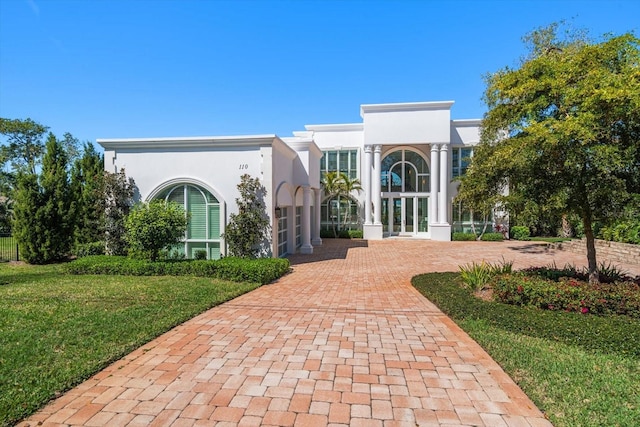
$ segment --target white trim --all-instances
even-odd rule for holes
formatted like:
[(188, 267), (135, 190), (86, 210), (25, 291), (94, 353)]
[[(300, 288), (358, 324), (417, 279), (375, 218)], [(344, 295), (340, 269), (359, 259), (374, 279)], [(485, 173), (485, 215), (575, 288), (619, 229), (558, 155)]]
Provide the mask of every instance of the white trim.
[(305, 129), (308, 131), (320, 132), (339, 131), (360, 131), (364, 130), (364, 123), (352, 123), (350, 124), (329, 124), (305, 125)]
[(361, 117), (366, 113), (389, 112), (414, 111), (450, 109), (455, 101), (438, 101), (434, 102), (424, 102), (402, 103), (369, 104), (365, 104), (361, 105)]
[(230, 147), (253, 146), (271, 146), (275, 140), (282, 141), (276, 134), (268, 134), (266, 135), (226, 136), (183, 137), (157, 138), (106, 139), (97, 139), (96, 142), (102, 146), (105, 150), (123, 149), (144, 148), (162, 149), (171, 148), (191, 148), (214, 147)]

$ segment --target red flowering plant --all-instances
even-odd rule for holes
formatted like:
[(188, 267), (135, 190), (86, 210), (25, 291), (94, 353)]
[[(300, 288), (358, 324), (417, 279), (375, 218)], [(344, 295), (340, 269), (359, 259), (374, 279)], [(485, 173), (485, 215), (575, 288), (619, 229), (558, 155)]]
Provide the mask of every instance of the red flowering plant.
[(525, 272), (519, 272), (509, 275), (505, 275), (494, 278), (491, 283), (494, 299), (499, 302), (510, 304), (535, 307), (550, 310), (558, 310), (599, 315), (626, 315), (640, 319), (640, 285), (631, 281), (627, 282), (605, 283), (591, 285), (586, 281), (573, 278), (561, 278), (556, 281), (535, 276), (531, 277)]

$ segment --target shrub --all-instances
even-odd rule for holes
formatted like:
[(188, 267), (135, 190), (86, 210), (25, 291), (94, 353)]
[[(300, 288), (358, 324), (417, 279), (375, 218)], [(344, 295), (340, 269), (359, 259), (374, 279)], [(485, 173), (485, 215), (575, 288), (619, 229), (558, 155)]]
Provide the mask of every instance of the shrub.
[(539, 277), (532, 277), (522, 273), (497, 277), (492, 283), (495, 299), (500, 302), (510, 304), (535, 307), (548, 310), (558, 310), (579, 312), (584, 314), (588, 313), (600, 315), (626, 315), (631, 317), (640, 318), (640, 285), (632, 283), (590, 284), (587, 281), (564, 277), (557, 280), (550, 280)]
[(322, 229), (320, 231), (320, 237), (323, 239), (329, 238), (333, 238), (335, 237), (333, 232), (332, 230)]
[[(363, 238), (363, 230), (341, 230), (337, 232), (337, 238), (354, 239), (359, 239)], [(327, 229), (320, 229), (320, 237), (324, 239), (327, 238), (335, 238), (333, 230)]]
[(475, 234), (471, 233), (458, 232), (454, 232), (452, 238), (453, 241), (474, 241), (478, 238)]
[(222, 236), (227, 241), (230, 255), (246, 258), (254, 258), (267, 255), (270, 251), (269, 241), (271, 230), (269, 217), (266, 211), (266, 204), (265, 199), (267, 192), (266, 188), (261, 184), (258, 178), (253, 178), (247, 174), (243, 174), (237, 187), (240, 197), (235, 199), (238, 209), (238, 213), (231, 213), (225, 232)]
[[(588, 281), (589, 277), (588, 268), (578, 269), (573, 265), (567, 264), (562, 268), (559, 268), (553, 263), (549, 265), (541, 267), (534, 267), (523, 270), (526, 274), (540, 277), (551, 280), (557, 281), (561, 278), (573, 278)], [(604, 283), (625, 282), (634, 281), (640, 285), (640, 276), (633, 280), (625, 271), (610, 263), (601, 262), (598, 266), (599, 278), (600, 282)]]
[(475, 291), (480, 290), (496, 275), (511, 273), (512, 271), (513, 261), (507, 262), (503, 259), (502, 261), (493, 264), (483, 261), (480, 263), (473, 262), (470, 264), (459, 266), (460, 274), (463, 282), (470, 288)]
[(199, 260), (206, 260), (207, 258), (207, 254), (206, 250), (196, 250), (194, 256), (195, 254), (194, 259)]
[(502, 233), (486, 233), (481, 236), (481, 240), (484, 241), (503, 241), (504, 237)]
[(188, 218), (183, 208), (176, 203), (162, 200), (153, 200), (148, 203), (141, 203), (135, 206), (131, 213), (125, 218), (126, 237), (132, 251), (136, 254), (154, 261), (158, 259), (161, 250), (179, 243), (184, 237), (187, 226)]
[(631, 220), (622, 222), (610, 227), (603, 227), (601, 231), (601, 236), (604, 240), (634, 244), (640, 244), (640, 220), (636, 220), (634, 221)]
[(529, 227), (525, 226), (514, 226), (510, 228), (511, 237), (512, 239), (519, 240), (530, 240), (530, 232)]
[(216, 278), (240, 282), (250, 282), (266, 284), (284, 275), (289, 269), (289, 260), (281, 258), (270, 258), (248, 259), (229, 257), (218, 260), (176, 260), (151, 262), (146, 260), (117, 256), (89, 256), (77, 260), (65, 265), (66, 271), (71, 274), (96, 274), (119, 275), (151, 276), (166, 275), (179, 276), (184, 275)]
[(105, 241), (97, 241), (95, 242), (85, 243), (81, 244), (77, 244), (74, 251), (74, 255), (79, 258), (94, 255), (105, 255)]
[(361, 230), (348, 230), (348, 232), (349, 238), (354, 239), (359, 239), (363, 238), (363, 231)]

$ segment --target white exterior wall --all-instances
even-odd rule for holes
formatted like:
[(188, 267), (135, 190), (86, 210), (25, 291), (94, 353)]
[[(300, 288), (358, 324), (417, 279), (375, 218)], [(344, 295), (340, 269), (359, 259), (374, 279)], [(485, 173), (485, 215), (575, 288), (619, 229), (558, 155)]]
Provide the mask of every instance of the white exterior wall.
[(438, 102), (399, 104), (387, 104), (365, 105), (361, 106), (361, 114), (363, 118), (365, 131), (365, 144), (400, 144), (441, 143), (450, 143), (450, 108), (453, 102), (446, 102)]
[[(244, 173), (260, 178), (268, 193), (266, 202), (274, 237), (272, 247), (273, 254), (277, 253), (277, 223), (275, 216), (275, 207), (287, 207), (289, 222), (288, 253), (295, 251), (295, 207), (304, 205), (306, 188), (308, 205), (314, 205), (310, 221), (307, 209), (306, 230), (312, 228), (309, 222), (316, 223), (320, 210), (315, 197), (309, 193), (320, 189), (320, 159), (324, 150), (358, 150), (358, 172), (364, 191), (353, 195), (362, 207), (360, 217), (364, 220), (364, 205), (379, 203), (378, 184), (380, 177), (374, 161), (398, 149), (411, 149), (419, 152), (434, 172), (433, 160), (437, 161), (438, 176), (431, 175), (437, 194), (430, 194), (430, 203), (439, 203), (439, 208), (430, 214), (431, 238), (448, 239), (451, 215), (451, 203), (457, 192), (457, 183), (451, 181), (452, 156), (451, 148), (477, 145), (480, 137), (480, 120), (450, 120), (451, 101), (418, 103), (361, 105), (362, 123), (351, 124), (307, 125), (305, 131), (293, 132), (294, 137), (280, 138), (275, 135), (264, 135), (233, 137), (216, 137), (97, 140), (105, 149), (105, 169), (113, 173), (124, 167), (126, 175), (134, 179), (139, 191), (139, 200), (147, 200), (169, 182), (188, 182), (201, 185), (217, 197), (221, 203), (226, 224), (230, 213), (236, 213), (237, 184)], [(383, 236), (379, 217), (366, 226), (376, 230), (369, 236)], [(372, 171), (370, 189), (365, 182), (366, 170)], [(365, 145), (370, 147), (370, 164), (365, 163)], [(313, 225), (313, 238), (320, 244), (317, 227)], [(312, 247), (307, 244), (305, 250), (308, 254)]]

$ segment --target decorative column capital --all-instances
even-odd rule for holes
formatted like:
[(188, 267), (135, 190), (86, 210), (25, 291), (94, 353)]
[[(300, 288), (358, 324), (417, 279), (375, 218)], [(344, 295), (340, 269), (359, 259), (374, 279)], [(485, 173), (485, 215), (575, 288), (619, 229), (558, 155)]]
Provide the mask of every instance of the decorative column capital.
[(372, 146), (370, 145), (365, 145), (364, 148), (364, 152), (367, 153), (371, 153), (372, 151)]
[(375, 145), (374, 148), (374, 152), (377, 153), (381, 153), (382, 147), (382, 145)]
[(431, 144), (431, 152), (438, 152), (439, 148), (439, 144)]
[(443, 151), (445, 152), (449, 150), (449, 144), (441, 144), (440, 147), (440, 151), (443, 152)]

